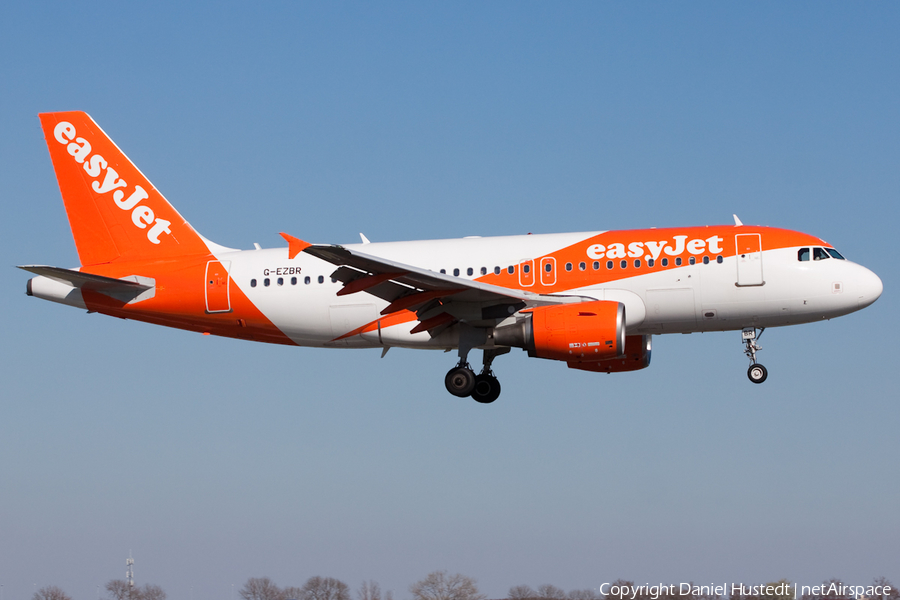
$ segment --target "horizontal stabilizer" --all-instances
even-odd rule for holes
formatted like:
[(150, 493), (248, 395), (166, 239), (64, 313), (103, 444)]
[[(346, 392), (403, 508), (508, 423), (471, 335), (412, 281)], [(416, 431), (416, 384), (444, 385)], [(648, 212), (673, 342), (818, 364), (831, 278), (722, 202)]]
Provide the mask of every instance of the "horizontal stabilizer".
[(128, 279), (117, 279), (63, 268), (40, 265), (25, 265), (18, 268), (82, 289), (88, 289), (106, 293), (115, 292), (123, 292), (140, 293), (152, 288), (153, 284), (141, 283), (135, 275)]

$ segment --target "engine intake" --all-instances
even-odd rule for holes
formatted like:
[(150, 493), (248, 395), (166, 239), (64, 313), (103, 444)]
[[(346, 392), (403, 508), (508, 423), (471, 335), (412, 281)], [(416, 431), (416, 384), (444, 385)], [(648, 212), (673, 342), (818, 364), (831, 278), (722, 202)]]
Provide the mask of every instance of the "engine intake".
[(529, 356), (578, 363), (599, 361), (623, 356), (625, 351), (625, 309), (622, 303), (611, 301), (593, 301), (587, 302), (539, 307), (530, 310), (514, 324), (495, 328), (493, 334), (493, 342), (498, 345), (517, 347), (527, 349)]

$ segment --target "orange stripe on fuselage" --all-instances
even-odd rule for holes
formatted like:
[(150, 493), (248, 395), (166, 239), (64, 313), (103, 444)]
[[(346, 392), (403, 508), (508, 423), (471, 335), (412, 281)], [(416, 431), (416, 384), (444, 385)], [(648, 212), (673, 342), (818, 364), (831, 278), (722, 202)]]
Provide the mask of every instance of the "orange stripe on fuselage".
[[(761, 233), (763, 251), (788, 247), (808, 245), (827, 245), (823, 240), (804, 233), (777, 228), (746, 226), (706, 226), (700, 227), (608, 231), (547, 254), (532, 259), (533, 285), (526, 286), (520, 285), (519, 272), (522, 264), (515, 264), (515, 273), (509, 274), (505, 265), (501, 265), (501, 274), (489, 273), (475, 280), (511, 289), (517, 289), (546, 294), (613, 282), (651, 273), (687, 267), (691, 256), (700, 264), (704, 256), (709, 256), (711, 261), (715, 261), (717, 256), (732, 257), (736, 255), (735, 234)], [(540, 270), (542, 259), (552, 257), (556, 260), (554, 284), (543, 285)], [(699, 241), (693, 246), (696, 250), (703, 241), (702, 252), (691, 253), (688, 244), (695, 240)], [(648, 261), (655, 253), (654, 266), (649, 268)], [(682, 258), (682, 265), (676, 265), (675, 258)], [(662, 258), (668, 259), (668, 266), (662, 266)], [(613, 263), (612, 270), (606, 267), (610, 259)], [(567, 263), (572, 265), (572, 271), (565, 270)], [(592, 268), (595, 261), (599, 262), (599, 269)], [(640, 260), (640, 267), (634, 267), (635, 260)], [(585, 263), (585, 270), (580, 269), (580, 263)], [(620, 256), (620, 249), (624, 251), (625, 257)], [(624, 259), (627, 266), (620, 267)], [(711, 238), (719, 238), (711, 243)]]
[(205, 280), (207, 262), (216, 258), (210, 255), (175, 259), (121, 262), (82, 268), (82, 271), (117, 278), (135, 275), (154, 278), (156, 285), (154, 297), (132, 304), (127, 304), (95, 291), (83, 290), (82, 295), (87, 306), (90, 310), (113, 316), (215, 335), (271, 343), (294, 345), (293, 341), (282, 332), (249, 300), (232, 279), (230, 289), (231, 312), (206, 313)]

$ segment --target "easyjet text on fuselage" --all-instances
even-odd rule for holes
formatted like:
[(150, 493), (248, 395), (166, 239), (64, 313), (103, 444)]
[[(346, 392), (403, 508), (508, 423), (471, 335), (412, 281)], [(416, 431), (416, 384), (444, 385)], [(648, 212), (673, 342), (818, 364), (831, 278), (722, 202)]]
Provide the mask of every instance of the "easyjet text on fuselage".
[(607, 244), (594, 244), (589, 246), (586, 252), (588, 257), (594, 260), (605, 258), (611, 259), (628, 258), (642, 258), (656, 260), (664, 253), (669, 256), (677, 256), (682, 254), (686, 251), (693, 255), (708, 253), (715, 255), (723, 253), (721, 245), (723, 238), (715, 235), (705, 239), (697, 238), (688, 240), (688, 235), (673, 235), (669, 240), (640, 242), (636, 241), (625, 243), (616, 242)]

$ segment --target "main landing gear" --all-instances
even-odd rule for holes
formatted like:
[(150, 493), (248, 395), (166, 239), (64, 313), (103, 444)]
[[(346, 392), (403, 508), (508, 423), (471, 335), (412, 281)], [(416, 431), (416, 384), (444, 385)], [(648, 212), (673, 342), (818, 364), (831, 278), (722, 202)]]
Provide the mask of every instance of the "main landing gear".
[(747, 373), (751, 382), (758, 384), (763, 383), (767, 378), (767, 369), (756, 361), (756, 353), (763, 348), (757, 342), (766, 328), (760, 328), (758, 335), (755, 327), (749, 327), (742, 330), (742, 339), (745, 346), (744, 352), (749, 359), (751, 363)]
[(459, 397), (471, 397), (478, 402), (486, 404), (491, 403), (497, 399), (501, 392), (501, 385), (491, 370), (491, 365), (495, 357), (509, 352), (511, 348), (497, 348), (499, 349), (484, 350), (484, 358), (482, 372), (477, 376), (462, 356), (457, 366), (450, 370), (445, 377), (445, 386), (450, 393)]

